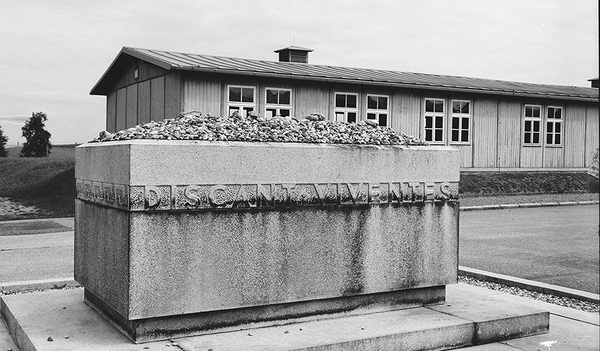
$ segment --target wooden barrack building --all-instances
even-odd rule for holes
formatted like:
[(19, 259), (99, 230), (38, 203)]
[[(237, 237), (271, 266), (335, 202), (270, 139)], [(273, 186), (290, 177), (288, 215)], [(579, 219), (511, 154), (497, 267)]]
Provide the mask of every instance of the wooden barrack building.
[(462, 169), (537, 170), (576, 170), (588, 167), (595, 151), (599, 146), (599, 88), (534, 84), (496, 80), (308, 64), (309, 49), (293, 46), (277, 50), (279, 61), (267, 61), (150, 50), (124, 47), (90, 93), (107, 97), (106, 130), (115, 131), (151, 121), (174, 117), (183, 112), (198, 111), (215, 115), (230, 115), (234, 110), (244, 115), (253, 110), (266, 117), (278, 115), (302, 117), (312, 113), (320, 113), (331, 119), (352, 122), (370, 119), (400, 132), (416, 136), (432, 144), (456, 146), (460, 149)]

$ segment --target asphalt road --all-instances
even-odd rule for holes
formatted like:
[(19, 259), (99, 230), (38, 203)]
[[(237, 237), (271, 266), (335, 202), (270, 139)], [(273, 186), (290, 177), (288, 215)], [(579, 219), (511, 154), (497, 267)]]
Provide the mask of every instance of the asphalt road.
[(68, 232), (24, 235), (8, 236), (0, 236), (0, 283), (57, 278), (73, 277), (73, 231)]
[(527, 208), (504, 210), (464, 211), (460, 213), (459, 265), (494, 272), (595, 293), (599, 293), (599, 205), (594, 205)]
[[(598, 293), (599, 265), (598, 205), (586, 205), (502, 210), (464, 211), (460, 213), (459, 265), (528, 279), (591, 292)], [(73, 231), (57, 233), (21, 235), (0, 235), (0, 283), (20, 281), (70, 277), (73, 273)], [(73, 224), (63, 223), (71, 228)]]

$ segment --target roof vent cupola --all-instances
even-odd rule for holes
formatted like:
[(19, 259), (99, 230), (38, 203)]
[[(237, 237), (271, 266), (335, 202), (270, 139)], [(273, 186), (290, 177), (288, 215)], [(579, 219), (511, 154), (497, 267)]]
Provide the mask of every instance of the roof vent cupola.
[(308, 63), (308, 53), (314, 51), (311, 49), (305, 48), (292, 45), (288, 47), (277, 50), (274, 51), (279, 54), (279, 62), (289, 62)]

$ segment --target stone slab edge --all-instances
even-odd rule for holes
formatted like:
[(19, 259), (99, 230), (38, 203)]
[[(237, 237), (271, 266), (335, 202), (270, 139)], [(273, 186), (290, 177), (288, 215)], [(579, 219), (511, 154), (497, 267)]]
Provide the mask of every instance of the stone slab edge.
[[(482, 343), (487, 343), (483, 339), (478, 342), (475, 334), (477, 322), (471, 319), (462, 317), (449, 313), (449, 315), (459, 323), (453, 326), (439, 328), (414, 330), (399, 334), (395, 333), (389, 334), (382, 338), (381, 335), (363, 338), (349, 344), (356, 344), (361, 350), (365, 345), (374, 350), (378, 346), (385, 346), (401, 335), (409, 336), (411, 340), (421, 344), (424, 340), (426, 344), (431, 344), (431, 340), (436, 340), (436, 335), (439, 340), (448, 342), (451, 336), (458, 339), (453, 342), (453, 346), (447, 347), (441, 346), (445, 349)], [(15, 340), (19, 349), (23, 351), (38, 350), (20, 324), (28, 321), (18, 320), (19, 316), (10, 311), (10, 305), (0, 297), (0, 309), (1, 315), (9, 327), (9, 331)], [(334, 345), (343, 347), (348, 344), (344, 340), (340, 342), (308, 347), (303, 349), (317, 350), (324, 349), (330, 350)], [(500, 340), (507, 340), (515, 337), (521, 337), (539, 334), (539, 332), (526, 331), (519, 335), (493, 335)], [(181, 347), (185, 340), (193, 340), (201, 337), (196, 337), (171, 340), (171, 344), (166, 346), (178, 346), (183, 349), (187, 349), (186, 346)], [(508, 327), (514, 329), (511, 319), (501, 318), (494, 320)], [(279, 332), (287, 333), (288, 325), (272, 327)], [(248, 330), (226, 334), (230, 337), (239, 334), (247, 335)], [(125, 340), (119, 332), (115, 330), (111, 335), (118, 335), (121, 340)], [(132, 344), (127, 341), (127, 349), (138, 347)], [(53, 295), (51, 299), (60, 300), (60, 295)], [(527, 315), (515, 318), (526, 318), (533, 315)], [(355, 316), (349, 318), (360, 318), (365, 316)], [(260, 328), (255, 330), (265, 330), (271, 328)], [(59, 291), (53, 294), (60, 294), (64, 292)], [(389, 318), (384, 318), (384, 321), (389, 321)], [(82, 350), (88, 349), (85, 346)], [(302, 323), (296, 325), (302, 326)]]
[(37, 291), (56, 289), (71, 288), (80, 287), (80, 284), (75, 281), (73, 277), (67, 277), (63, 278), (59, 278), (39, 280), (9, 282), (0, 282), (0, 291), (5, 294), (10, 294)]
[(589, 302), (596, 303), (600, 303), (600, 295), (579, 290), (559, 286), (511, 276), (460, 266), (458, 267), (458, 274), (460, 275), (474, 278), (493, 282), (537, 292)]
[(600, 202), (599, 200), (590, 200), (588, 201), (577, 201), (559, 202), (537, 203), (527, 203), (509, 204), (489, 205), (467, 206), (461, 206), (459, 211), (489, 210), (503, 209), (516, 208), (521, 208), (544, 207), (562, 206), (585, 205), (592, 205), (599, 204)]

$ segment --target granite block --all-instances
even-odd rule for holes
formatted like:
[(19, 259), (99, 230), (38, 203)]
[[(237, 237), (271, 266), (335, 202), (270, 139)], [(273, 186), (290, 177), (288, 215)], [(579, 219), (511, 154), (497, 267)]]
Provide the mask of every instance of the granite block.
[(77, 199), (75, 241), (75, 277), (98, 304), (126, 321), (143, 320), (284, 304), (387, 293), (442, 286), (457, 282), (458, 190), (459, 166), (457, 149), (443, 147), (418, 147), (226, 142), (135, 141), (83, 145), (76, 149)]

